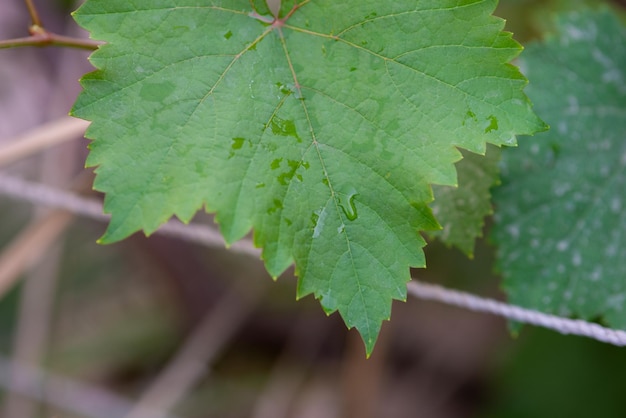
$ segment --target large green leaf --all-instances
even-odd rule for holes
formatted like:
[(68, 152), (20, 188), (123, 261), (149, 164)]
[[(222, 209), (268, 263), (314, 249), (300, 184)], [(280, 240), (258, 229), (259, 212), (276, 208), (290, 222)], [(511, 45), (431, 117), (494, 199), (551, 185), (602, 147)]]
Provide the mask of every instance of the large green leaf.
[(529, 47), (521, 62), (531, 81), (527, 92), (536, 104), (538, 114), (553, 127), (550, 131), (535, 138), (523, 139), (517, 152), (503, 152), (502, 186), (493, 193), (497, 207), (494, 237), (499, 246), (499, 267), (505, 278), (505, 288), (511, 300), (522, 305), (560, 314), (594, 318), (604, 315), (607, 322), (616, 327), (626, 327), (626, 217), (626, 54), (626, 28), (609, 11), (597, 12), (586, 11), (562, 16), (558, 23), (558, 33), (543, 42)]
[(215, 213), (226, 241), (234, 242), (252, 229), (270, 275), (277, 276), (295, 261), (299, 282), (298, 297), (314, 293), (327, 313), (338, 310), (348, 326), (358, 328), (370, 353), (383, 321), (390, 316), (392, 299), (405, 299), (410, 266), (424, 266), (422, 231), (438, 227), (427, 206), (432, 199), (431, 184), (456, 184), (454, 162), (461, 158), (456, 146), (484, 154), (486, 143), (515, 144), (515, 134), (529, 134), (543, 127), (522, 92), (527, 80), (508, 62), (520, 52), (520, 46), (502, 28), (504, 23), (491, 15), (497, 0), (362, 0), (340, 1), (323, 0), (283, 1), (280, 18), (274, 21), (263, 1), (228, 0), (88, 0), (74, 16), (97, 39), (108, 42), (90, 58), (98, 70), (82, 79), (84, 89), (72, 113), (93, 122), (87, 134), (93, 140), (87, 165), (98, 166), (95, 187), (106, 193), (105, 210), (113, 215), (103, 242), (118, 240), (140, 229), (150, 233), (174, 214), (186, 223), (201, 206)]
[(484, 156), (472, 153), (464, 152), (464, 158), (456, 164), (458, 175), (458, 187), (444, 186), (433, 186), (435, 200), (431, 205), (434, 214), (442, 226), (442, 230), (430, 231), (428, 235), (439, 239), (448, 246), (455, 246), (469, 256), (473, 256), (475, 240), (481, 236), (485, 217), (492, 214), (492, 210), (490, 189), (499, 182), (499, 171), (500, 149), (493, 146), (489, 146)]

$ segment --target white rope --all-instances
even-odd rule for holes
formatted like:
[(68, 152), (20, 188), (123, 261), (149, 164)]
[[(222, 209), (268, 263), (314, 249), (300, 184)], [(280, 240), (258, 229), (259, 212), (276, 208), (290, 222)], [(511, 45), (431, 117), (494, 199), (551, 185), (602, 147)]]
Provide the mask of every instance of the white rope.
[[(0, 194), (39, 205), (60, 209), (64, 209), (73, 213), (99, 220), (108, 221), (110, 216), (103, 212), (102, 203), (97, 199), (81, 197), (74, 193), (10, 176), (0, 173)], [(179, 238), (212, 247), (226, 248), (226, 244), (221, 234), (212, 227), (200, 224), (186, 225), (176, 220), (172, 220), (160, 227), (157, 233)], [(243, 240), (233, 244), (230, 248), (238, 252), (259, 257), (261, 252), (248, 240)]]
[[(437, 301), (475, 311), (493, 314), (524, 323), (545, 327), (564, 334), (571, 334), (589, 337), (601, 341), (620, 346), (626, 346), (626, 332), (607, 328), (590, 322), (559, 317), (458, 291), (414, 280), (408, 283), (408, 293), (420, 299)], [(77, 214), (107, 221), (108, 215), (103, 214), (101, 203), (94, 199), (83, 198), (72, 193), (47, 186), (0, 174), (0, 194), (37, 204), (67, 210)], [(210, 246), (223, 248), (225, 244), (219, 232), (209, 226), (197, 224), (185, 225), (178, 221), (171, 221), (161, 227), (157, 232)], [(231, 245), (231, 250), (259, 257), (260, 251), (254, 247), (250, 240), (243, 240)]]
[(604, 342), (619, 346), (626, 346), (626, 332), (608, 328), (582, 320), (575, 320), (547, 314), (537, 311), (473, 295), (468, 293), (445, 288), (437, 285), (412, 280), (407, 286), (409, 294), (421, 299), (436, 301), (475, 311), (494, 314), (511, 320), (544, 327), (565, 334), (571, 334), (589, 337)]

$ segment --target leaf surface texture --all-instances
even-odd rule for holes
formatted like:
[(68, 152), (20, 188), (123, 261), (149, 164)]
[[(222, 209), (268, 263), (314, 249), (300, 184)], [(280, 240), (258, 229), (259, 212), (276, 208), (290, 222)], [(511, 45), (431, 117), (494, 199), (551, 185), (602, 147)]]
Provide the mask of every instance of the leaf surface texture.
[(496, 220), (493, 236), (499, 248), (498, 265), (505, 279), (505, 288), (512, 302), (561, 315), (573, 315), (588, 319), (603, 317), (611, 326), (626, 328), (626, 317), (623, 312), (626, 301), (626, 184), (626, 30), (623, 24), (608, 11), (594, 12), (588, 10), (560, 16), (556, 33), (542, 42), (528, 47), (520, 63), (531, 81), (527, 90), (536, 107), (538, 114), (551, 126), (551, 130), (534, 138), (524, 138), (515, 152), (503, 152), (502, 187), (495, 190)]
[(149, 235), (173, 215), (186, 222), (202, 207), (215, 214), (226, 242), (233, 242), (254, 229), (254, 242), (263, 249), (264, 263), (272, 276), (278, 276), (295, 261), (299, 297), (313, 293), (328, 314), (338, 310), (348, 326), (358, 328), (370, 353), (383, 321), (390, 317), (392, 299), (405, 299), (410, 266), (425, 266), (420, 232), (439, 227), (427, 206), (432, 199), (431, 184), (456, 185), (455, 163), (461, 156), (457, 147), (484, 154), (486, 143), (512, 145), (516, 134), (530, 134), (543, 127), (522, 91), (527, 81), (510, 62), (521, 48), (503, 29), (503, 21), (491, 16), (496, 0), (420, 0), (283, 1), (279, 19), (274, 20), (264, 2), (243, 0), (216, 1), (166, 0), (135, 1), (87, 0), (74, 17), (94, 38), (108, 42), (90, 57), (97, 71), (82, 79), (83, 91), (72, 114), (93, 122), (87, 134), (93, 140), (87, 165), (98, 166), (95, 187), (106, 193), (105, 209), (113, 215), (103, 242), (117, 241), (142, 228)]
[(449, 246), (455, 246), (467, 255), (473, 257), (475, 240), (481, 236), (485, 217), (493, 213), (490, 190), (494, 186), (499, 183), (499, 172), (500, 148), (489, 146), (485, 155), (464, 152), (463, 159), (456, 164), (458, 175), (458, 187), (444, 186), (433, 186), (435, 200), (431, 206), (434, 214), (441, 225), (443, 229), (429, 232), (429, 236), (438, 238), (445, 244)]

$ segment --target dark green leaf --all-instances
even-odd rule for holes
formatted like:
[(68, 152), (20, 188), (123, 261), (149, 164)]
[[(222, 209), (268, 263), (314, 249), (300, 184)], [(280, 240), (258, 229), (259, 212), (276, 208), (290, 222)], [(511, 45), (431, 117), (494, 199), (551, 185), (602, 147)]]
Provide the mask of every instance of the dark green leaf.
[(499, 246), (499, 267), (505, 279), (505, 288), (512, 302), (561, 315), (573, 315), (592, 319), (603, 315), (608, 323), (616, 327), (626, 327), (626, 316), (623, 311), (626, 303), (626, 192), (626, 31), (623, 24), (611, 13), (586, 11), (565, 15), (558, 21), (558, 33), (539, 44), (530, 46), (523, 56), (522, 64), (531, 81), (528, 90), (540, 116), (553, 127), (549, 132), (521, 141), (520, 150), (511, 150), (503, 153), (502, 187), (494, 191), (494, 200), (497, 205), (494, 238)]
[(458, 187), (442, 186), (433, 187), (435, 199), (431, 206), (434, 214), (442, 226), (441, 230), (429, 232), (430, 236), (438, 238), (447, 245), (457, 247), (467, 255), (472, 257), (476, 238), (482, 237), (482, 229), (484, 225), (484, 218), (492, 213), (490, 188), (498, 183), (500, 149), (490, 145), (485, 156), (464, 152), (464, 158), (456, 164), (458, 175)]

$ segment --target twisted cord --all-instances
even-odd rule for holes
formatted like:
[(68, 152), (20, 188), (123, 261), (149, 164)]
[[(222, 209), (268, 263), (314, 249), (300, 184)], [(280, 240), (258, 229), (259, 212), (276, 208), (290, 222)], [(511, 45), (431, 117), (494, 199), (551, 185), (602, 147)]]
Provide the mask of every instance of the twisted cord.
[[(48, 207), (66, 210), (75, 214), (98, 220), (108, 221), (111, 217), (103, 212), (102, 204), (98, 199), (83, 197), (71, 192), (28, 181), (0, 173), (0, 193), (13, 198)], [(224, 248), (228, 246), (219, 232), (210, 226), (199, 224), (186, 225), (176, 220), (171, 220), (160, 227), (156, 233), (179, 238), (211, 247)], [(254, 247), (251, 241), (243, 240), (233, 244), (229, 248), (235, 251), (260, 258), (260, 250)]]
[[(408, 283), (408, 293), (419, 299), (436, 301), (470, 310), (492, 314), (520, 322), (544, 327), (565, 334), (571, 334), (589, 337), (604, 342), (619, 346), (626, 346), (626, 332), (608, 328), (582, 320), (576, 320), (555, 316), (458, 291), (413, 280)], [(27, 201), (35, 204), (67, 210), (73, 213), (101, 220), (108, 220), (109, 216), (103, 213), (101, 203), (94, 199), (81, 197), (73, 193), (9, 176), (0, 173), (0, 193), (13, 198)], [(172, 219), (156, 232), (213, 247), (224, 248), (225, 243), (219, 232), (208, 226), (194, 223), (186, 225)], [(243, 240), (231, 245), (231, 250), (256, 257), (260, 257), (260, 250), (255, 248), (250, 240)]]
[(425, 300), (436, 301), (474, 311), (492, 314), (523, 323), (535, 325), (550, 329), (565, 334), (570, 334), (589, 337), (596, 340), (619, 346), (626, 346), (626, 332), (608, 328), (582, 320), (577, 320), (556, 316), (490, 299), (477, 296), (468, 293), (418, 281), (413, 280), (407, 284), (408, 293), (415, 297)]

